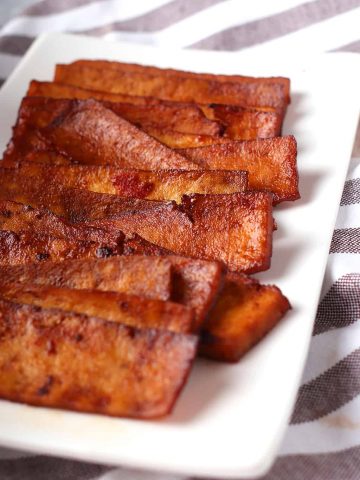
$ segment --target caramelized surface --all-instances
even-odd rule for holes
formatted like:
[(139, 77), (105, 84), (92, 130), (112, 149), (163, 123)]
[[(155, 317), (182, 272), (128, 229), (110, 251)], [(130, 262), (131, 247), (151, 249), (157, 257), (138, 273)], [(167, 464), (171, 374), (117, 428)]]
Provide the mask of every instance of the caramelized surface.
[(290, 136), (268, 139), (256, 140), (245, 142), (233, 142), (221, 145), (216, 145), (200, 148), (191, 148), (180, 151), (184, 156), (197, 163), (203, 168), (233, 170), (244, 170), (248, 171), (249, 188), (256, 190), (266, 190), (274, 193), (274, 204), (286, 200), (294, 200), (299, 199), (297, 163), (297, 147), (295, 138)]
[(158, 330), (139, 329), (78, 314), (0, 301), (0, 397), (12, 401), (117, 416), (126, 416), (138, 418), (150, 418), (159, 417), (169, 413), (187, 377), (196, 352), (197, 339), (193, 336)]
[(149, 170), (158, 169), (194, 169), (198, 167), (175, 151), (168, 148), (141, 130), (95, 100), (78, 101), (74, 100), (60, 100), (31, 98), (23, 100), (14, 134), (5, 154), (5, 158), (17, 158), (28, 153), (33, 149), (38, 150), (56, 148), (59, 153), (64, 153), (71, 159), (80, 163), (105, 164), (115, 164), (123, 168), (133, 168)]
[(168, 330), (181, 333), (190, 333), (194, 331), (193, 313), (190, 308), (176, 303), (146, 298), (128, 294), (108, 291), (61, 288), (47, 285), (32, 285), (21, 283), (0, 283), (0, 297), (16, 303), (28, 304), (46, 308), (55, 308), (63, 310), (102, 318), (106, 320), (142, 328), (152, 328)]
[(113, 69), (126, 72), (148, 73), (166, 77), (170, 75), (180, 77), (213, 80), (220, 82), (247, 83), (272, 84), (277, 83), (283, 85), (285, 101), (290, 102), (290, 79), (283, 77), (254, 77), (238, 75), (228, 75), (208, 73), (201, 73), (165, 68), (160, 68), (151, 66), (103, 60), (78, 60), (72, 63), (73, 65), (84, 66), (88, 66), (103, 69)]
[(9, 231), (0, 230), (0, 265), (15, 265), (36, 262), (59, 262), (70, 259), (95, 258), (101, 258), (104, 256), (109, 256), (116, 255), (121, 253), (121, 249), (112, 244), (108, 245), (107, 244), (90, 241), (61, 238), (57, 238), (46, 234), (40, 234), (31, 231), (20, 233), (16, 233)]
[(35, 264), (12, 266), (1, 266), (0, 271), (0, 278), (2, 283), (13, 283), (22, 282), (27, 284), (48, 285), (77, 289), (112, 291), (158, 300), (169, 301), (171, 296), (172, 280), (171, 262), (165, 258), (157, 257), (146, 257), (141, 255), (129, 257), (123, 256), (104, 259), (76, 260), (70, 260), (58, 263), (49, 262)]
[(33, 182), (31, 177), (27, 177), (17, 174), (16, 170), (0, 169), (0, 198), (29, 204), (37, 208), (48, 208), (55, 213), (76, 224), (83, 223), (111, 231), (122, 231), (128, 235), (136, 233), (148, 241), (180, 255), (207, 260), (217, 260), (223, 262), (230, 270), (250, 273), (267, 269), (270, 263), (273, 224), (272, 213), (272, 195), (264, 192), (240, 193), (225, 195), (201, 195), (195, 194), (184, 197), (180, 206), (174, 203), (127, 198), (81, 190), (61, 188), (50, 181), (42, 181)]
[(278, 322), (291, 307), (288, 301), (277, 287), (273, 286), (261, 285), (257, 281), (242, 275), (229, 274), (223, 288), (214, 307), (210, 313), (201, 338), (200, 354), (216, 360), (234, 362), (239, 360), (248, 350), (262, 339)]
[(51, 105), (49, 98), (62, 99), (77, 99), (82, 100), (91, 98), (104, 102), (104, 106), (111, 109), (117, 114), (147, 131), (153, 127), (160, 132), (164, 129), (174, 132), (208, 135), (218, 137), (222, 134), (233, 139), (240, 139), (265, 138), (279, 135), (281, 131), (282, 116), (271, 108), (245, 108), (233, 105), (184, 103), (157, 99), (153, 97), (141, 97), (122, 94), (110, 94), (105, 92), (83, 89), (79, 87), (58, 83), (32, 81), (27, 95), (34, 97), (39, 96), (35, 101), (25, 100), (28, 104), (40, 104)]
[(76, 226), (70, 224), (47, 210), (40, 210), (24, 204), (5, 200), (0, 200), (0, 230), (7, 230), (15, 233), (34, 232), (41, 235), (49, 235), (57, 238), (78, 241), (90, 241), (98, 243), (103, 247), (110, 247), (113, 251), (122, 252), (126, 240), (124, 235), (120, 232), (110, 232), (97, 228), (80, 225)]
[(284, 86), (278, 82), (244, 82), (224, 81), (196, 76), (160, 75), (158, 71), (151, 73), (140, 71), (122, 71), (118, 69), (107, 69), (99, 68), (93, 64), (73, 64), (69, 65), (56, 65), (55, 81), (85, 88), (115, 93), (122, 93), (140, 96), (152, 96), (167, 100), (171, 100), (184, 102), (232, 104), (247, 107), (257, 106), (262, 107), (271, 107), (285, 110), (288, 100)]
[(127, 197), (144, 198), (152, 200), (173, 200), (180, 204), (183, 195), (194, 193), (211, 194), (232, 193), (246, 191), (247, 187), (247, 173), (242, 171), (210, 171), (204, 170), (194, 171), (172, 170), (147, 171), (135, 170), (123, 170), (113, 166), (86, 166), (82, 165), (56, 166), (31, 162), (20, 162), (17, 170), (20, 174), (42, 179), (51, 178), (51, 182), (64, 187), (78, 188), (100, 193), (107, 193)]

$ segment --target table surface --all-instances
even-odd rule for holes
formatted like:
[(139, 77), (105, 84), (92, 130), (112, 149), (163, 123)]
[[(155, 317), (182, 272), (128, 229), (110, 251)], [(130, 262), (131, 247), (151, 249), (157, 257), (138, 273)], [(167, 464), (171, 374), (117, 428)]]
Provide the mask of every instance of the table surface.
[(34, 3), (37, 0), (0, 0), (0, 29), (8, 20), (21, 12), (21, 10)]

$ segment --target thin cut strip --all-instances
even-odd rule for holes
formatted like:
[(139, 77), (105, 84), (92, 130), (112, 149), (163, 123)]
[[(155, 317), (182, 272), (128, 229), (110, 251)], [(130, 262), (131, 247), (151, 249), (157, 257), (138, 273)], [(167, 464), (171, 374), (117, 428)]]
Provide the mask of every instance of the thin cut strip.
[(70, 260), (58, 263), (51, 262), (12, 266), (1, 266), (0, 271), (1, 283), (14, 283), (21, 282), (26, 284), (47, 285), (77, 289), (108, 291), (112, 291), (134, 295), (156, 300), (170, 301), (172, 291), (172, 271), (171, 262), (165, 257), (148, 257), (135, 255), (131, 257), (123, 256), (106, 259)]
[(106, 320), (121, 323), (139, 328), (152, 328), (168, 330), (181, 333), (190, 333), (194, 331), (193, 313), (190, 308), (176, 303), (146, 298), (123, 293), (89, 290), (73, 289), (43, 285), (30, 285), (22, 283), (0, 284), (0, 297), (16, 303), (28, 304), (46, 308), (55, 308), (63, 310), (102, 318)]
[(239, 105), (245, 107), (272, 107), (277, 109), (281, 112), (285, 111), (288, 101), (286, 92), (282, 83), (272, 82), (265, 83), (257, 82), (246, 82), (242, 83), (217, 80), (190, 76), (184, 77), (173, 75), (162, 76), (158, 74), (150, 74), (142, 72), (126, 72), (113, 69), (100, 69), (95, 66), (73, 64), (69, 65), (57, 65), (54, 81), (69, 84), (85, 88), (113, 93), (122, 93), (140, 96), (152, 96), (167, 100), (201, 103), (215, 103), (231, 105)]
[[(212, 306), (222, 284), (222, 269), (219, 263), (174, 256), (172, 252), (166, 259), (167, 271), (158, 267), (164, 265), (151, 258), (145, 261), (144, 270), (136, 266), (138, 271), (134, 270), (134, 266), (131, 262), (127, 264), (117, 257), (112, 257), (101, 263), (91, 260), (87, 261), (67, 262), (63, 264), (55, 264), (51, 263), (0, 268), (0, 280), (2, 284), (22, 282), (26, 284), (47, 285), (79, 289), (94, 289), (138, 295), (153, 299), (172, 301), (192, 309), (194, 314), (193, 331), (198, 331), (204, 321), (209, 310)], [(125, 255), (134, 255), (139, 259), (141, 254), (151, 255), (158, 254), (159, 249), (140, 238), (136, 236), (127, 243)], [(136, 260), (135, 265), (139, 262), (143, 264), (142, 260)], [(154, 278), (154, 283), (151, 279), (151, 273)], [(146, 267), (152, 271), (145, 271)]]
[(41, 235), (49, 235), (57, 238), (78, 241), (92, 241), (100, 244), (102, 249), (111, 248), (107, 255), (111, 256), (111, 251), (122, 252), (126, 240), (123, 232), (112, 233), (98, 228), (83, 226), (75, 226), (70, 224), (47, 210), (40, 210), (24, 204), (5, 200), (0, 200), (0, 230), (7, 230), (15, 233), (34, 232)]
[(8, 231), (0, 230), (0, 265), (16, 265), (37, 262), (59, 262), (70, 259), (93, 258), (99, 258), (121, 254), (122, 248), (115, 246), (96, 242), (52, 237), (46, 234), (41, 234), (31, 231), (19, 233)]
[(90, 157), (92, 164), (114, 163), (123, 168), (133, 168), (149, 170), (164, 169), (184, 169), (193, 170), (198, 168), (195, 164), (151, 137), (95, 100), (77, 101), (56, 101), (48, 98), (48, 109), (43, 101), (38, 105), (33, 103), (39, 100), (31, 97), (28, 101), (24, 100), (20, 109), (19, 116), (12, 140), (9, 144), (4, 156), (11, 158), (27, 154), (33, 149), (40, 150), (55, 146), (60, 153), (65, 153), (73, 160), (80, 163), (88, 163)]
[(104, 60), (79, 60), (72, 63), (72, 65), (87, 66), (104, 69), (114, 69), (119, 71), (143, 73), (148, 73), (166, 77), (170, 75), (175, 76), (189, 78), (195, 78), (211, 80), (215, 80), (221, 82), (246, 83), (250, 83), (269, 84), (278, 83), (283, 86), (285, 96), (288, 102), (290, 101), (290, 82), (289, 78), (283, 77), (253, 77), (238, 75), (228, 75), (208, 73), (201, 73), (165, 68), (160, 68), (153, 66), (126, 63)]
[(37, 180), (51, 178), (51, 182), (63, 187), (78, 188), (100, 193), (105, 193), (128, 197), (145, 198), (151, 200), (173, 200), (180, 204), (183, 194), (199, 193), (204, 194), (223, 194), (247, 191), (247, 172), (241, 171), (216, 171), (200, 170), (196, 171), (174, 170), (145, 171), (139, 170), (123, 170), (113, 166), (91, 166), (77, 165), (57, 166), (32, 162), (20, 162), (17, 169), (20, 174), (37, 178)]
[(12, 169), (0, 169), (0, 199), (6, 199), (31, 205), (37, 208), (47, 208), (74, 224), (83, 223), (104, 229), (123, 232), (128, 235), (135, 233), (152, 243), (172, 251), (176, 254), (206, 260), (222, 261), (230, 270), (251, 273), (269, 268), (272, 246), (273, 219), (272, 214), (272, 195), (265, 192), (236, 193), (225, 195), (185, 195), (180, 206), (174, 203), (119, 197), (114, 195), (102, 194), (82, 190), (61, 188), (50, 181), (33, 181), (31, 177), (22, 176)]
[(165, 128), (171, 131), (186, 133), (208, 135), (218, 137), (222, 134), (230, 138), (241, 140), (272, 137), (281, 134), (282, 117), (272, 108), (267, 109), (245, 108), (233, 105), (184, 103), (162, 100), (151, 97), (140, 97), (123, 94), (117, 95), (104, 92), (84, 89), (74, 86), (57, 83), (32, 81), (27, 94), (31, 97), (37, 96), (38, 98), (32, 100), (28, 99), (23, 100), (30, 106), (43, 104), (48, 106), (52, 105), (48, 98), (58, 99), (55, 102), (67, 102), (63, 99), (76, 99), (83, 100), (92, 98), (102, 102), (105, 106), (132, 123), (141, 127), (147, 133), (150, 125), (160, 131)]
[(200, 354), (216, 360), (231, 362), (236, 362), (271, 330), (291, 307), (287, 298), (283, 296), (280, 290), (274, 286), (261, 285), (255, 280), (245, 276), (230, 274), (226, 279), (224, 287), (214, 307), (210, 313), (201, 337)]
[(194, 336), (150, 329), (140, 329), (84, 315), (17, 304), (0, 300), (0, 328), (1, 338), (0, 361), (0, 397), (8, 400), (30, 404), (117, 416), (140, 418), (156, 418), (170, 413), (190, 371), (197, 347), (197, 340)]
[(166, 127), (181, 132), (190, 132), (199, 134), (218, 135), (222, 134), (224, 127), (220, 121), (216, 119), (214, 115), (212, 119), (207, 118), (200, 107), (195, 104), (163, 101), (152, 102), (145, 99), (138, 101), (132, 97), (127, 95), (118, 95), (109, 95), (103, 92), (94, 92), (90, 90), (83, 89), (69, 85), (47, 82), (42, 82), (32, 81), (29, 87), (28, 96), (37, 98), (25, 98), (23, 102), (27, 104), (29, 108), (38, 109), (42, 104), (44, 108), (63, 104), (65, 106), (71, 99), (83, 100), (94, 99), (102, 103), (106, 108), (110, 108), (116, 114), (141, 127), (144, 124), (152, 124), (157, 125), (160, 129)]
[(255, 140), (246, 142), (233, 142), (221, 145), (216, 145), (200, 148), (191, 148), (180, 151), (184, 156), (197, 163), (203, 168), (233, 170), (244, 170), (248, 171), (249, 188), (256, 190), (266, 190), (274, 193), (274, 204), (287, 200), (295, 200), (299, 198), (297, 162), (297, 145), (294, 136), (286, 136), (270, 139)]

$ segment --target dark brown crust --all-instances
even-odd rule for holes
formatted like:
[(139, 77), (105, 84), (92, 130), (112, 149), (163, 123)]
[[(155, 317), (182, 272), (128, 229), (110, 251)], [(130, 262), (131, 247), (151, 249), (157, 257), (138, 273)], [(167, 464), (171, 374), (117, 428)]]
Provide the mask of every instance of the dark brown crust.
[(287, 102), (290, 102), (290, 82), (289, 78), (281, 77), (254, 77), (238, 75), (227, 75), (207, 73), (201, 73), (165, 68), (160, 68), (152, 66), (103, 60), (80, 60), (73, 62), (74, 65), (87, 66), (91, 66), (103, 69), (115, 69), (120, 71), (155, 74), (159, 76), (169, 76), (169, 75), (188, 78), (197, 78), (211, 80), (215, 80), (221, 82), (246, 83), (272, 84), (277, 83), (282, 85), (284, 89), (284, 94)]
[(258, 106), (263, 107), (271, 107), (284, 110), (288, 102), (287, 92), (282, 84), (276, 81), (258, 82), (236, 82), (222, 81), (212, 78), (204, 78), (194, 75), (179, 76), (175, 75), (160, 75), (158, 71), (154, 73), (150, 73), (131, 71), (123, 71), (109, 68), (104, 70), (88, 64), (73, 64), (69, 65), (56, 65), (55, 81), (90, 89), (106, 91), (112, 93), (123, 93), (140, 96), (152, 96), (167, 100), (202, 103), (215, 103), (248, 107)]
[(171, 302), (166, 302), (123, 293), (94, 290), (73, 289), (43, 285), (32, 285), (21, 283), (0, 283), (0, 297), (16, 303), (28, 304), (46, 308), (54, 308), (101, 318), (111, 321), (140, 328), (153, 328), (182, 333), (192, 333), (195, 327), (191, 308)]
[(24, 204), (4, 200), (0, 200), (0, 230), (7, 230), (15, 233), (34, 232), (41, 235), (49, 235), (56, 238), (73, 240), (74, 241), (90, 241), (99, 243), (101, 247), (109, 247), (121, 253), (126, 243), (123, 232), (110, 232), (92, 227), (71, 225), (47, 210), (40, 210)]
[(211, 194), (243, 192), (247, 190), (247, 172), (237, 171), (216, 171), (202, 170), (196, 171), (174, 170), (145, 171), (139, 170), (123, 170), (113, 166), (59, 165), (44, 164), (32, 162), (19, 162), (17, 170), (21, 175), (34, 177), (38, 180), (51, 178), (51, 182), (63, 187), (78, 188), (97, 192), (117, 195), (124, 197), (146, 198), (152, 200), (173, 200), (180, 204), (183, 195), (192, 193)]
[(139, 329), (92, 317), (56, 310), (52, 310), (0, 301), (0, 397), (8, 400), (30, 404), (117, 416), (125, 416), (139, 418), (156, 418), (170, 413), (176, 399), (188, 375), (196, 353), (197, 339), (193, 336), (164, 331)]
[[(102, 102), (105, 106), (132, 123), (139, 125), (145, 132), (152, 128), (160, 132), (165, 129), (171, 132), (186, 133), (197, 135), (208, 135), (215, 139), (223, 134), (229, 138), (243, 140), (255, 138), (265, 138), (279, 135), (281, 131), (282, 116), (271, 107), (258, 110), (253, 108), (244, 108), (234, 105), (181, 103), (157, 99), (153, 97), (140, 97), (123, 94), (117, 95), (104, 92), (84, 89), (75, 86), (58, 83), (32, 81), (28, 91), (29, 97), (45, 97), (57, 99), (76, 99), (83, 100), (92, 98)], [(33, 104), (39, 104), (46, 99), (37, 98)], [(31, 101), (27, 99), (24, 101), (31, 105)], [(46, 100), (47, 105), (50, 105), (50, 101)]]
[(112, 109), (116, 114), (141, 127), (144, 124), (152, 123), (160, 128), (165, 127), (182, 132), (191, 132), (200, 134), (217, 135), (221, 134), (224, 128), (221, 122), (215, 119), (211, 120), (207, 118), (200, 107), (194, 104), (190, 104), (174, 102), (138, 102), (133, 103), (133, 99), (127, 95), (124, 99), (113, 97), (107, 98), (107, 95), (102, 92), (95, 92), (71, 86), (47, 82), (39, 82), (33, 81), (29, 86), (28, 96), (33, 97), (39, 97), (37, 102), (41, 102), (41, 97), (56, 99), (61, 102), (65, 103), (70, 99), (84, 100), (92, 98), (100, 101), (108, 108)]
[(236, 362), (268, 333), (280, 320), (291, 307), (289, 302), (277, 287), (260, 284), (255, 280), (243, 275), (232, 274), (227, 276), (224, 287), (214, 307), (210, 313), (202, 334), (200, 346), (200, 354), (215, 360), (230, 362)]
[(264, 192), (240, 193), (225, 195), (197, 195), (184, 196), (181, 205), (170, 202), (161, 202), (128, 198), (73, 189), (60, 188), (57, 184), (53, 185), (50, 181), (34, 183), (31, 178), (18, 175), (15, 170), (0, 169), (0, 199), (7, 199), (31, 205), (37, 208), (48, 208), (55, 213), (76, 224), (83, 223), (104, 229), (122, 231), (128, 235), (135, 233), (152, 243), (180, 255), (207, 260), (217, 260), (225, 264), (230, 270), (251, 273), (269, 268), (271, 255), (273, 226), (272, 211), (272, 195)]
[(36, 262), (59, 262), (72, 259), (78, 259), (99, 258), (106, 256), (119, 255), (122, 251), (122, 246), (113, 245), (113, 243), (107, 244), (89, 241), (60, 238), (53, 237), (49, 235), (36, 233), (31, 231), (19, 233), (8, 231), (0, 230), (0, 265), (18, 265)]
[(141, 237), (135, 235), (127, 240), (127, 248), (124, 249), (124, 255), (147, 255), (166, 256), (171, 263), (173, 270), (173, 276), (172, 301), (185, 305), (192, 308), (194, 312), (194, 331), (198, 331), (202, 325), (222, 286), (223, 278), (221, 265), (219, 263), (200, 260), (196, 260), (184, 257), (174, 256), (173, 252), (144, 241)]
[(43, 263), (13, 266), (1, 266), (0, 271), (0, 278), (3, 283), (15, 283), (20, 282), (38, 285), (51, 285), (58, 287), (106, 291), (115, 291), (157, 300), (169, 301), (171, 296), (172, 278), (172, 270), (171, 263), (168, 259), (159, 257), (148, 257), (138, 255), (130, 257), (122, 256), (105, 259), (71, 260), (58, 263), (49, 262)]
[(95, 100), (60, 100), (31, 98), (24, 99), (20, 108), (19, 116), (12, 140), (5, 153), (5, 158), (17, 158), (28, 153), (33, 149), (38, 150), (55, 148), (58, 153), (64, 153), (72, 160), (81, 163), (85, 163), (100, 164), (108, 163), (115, 164), (123, 168), (135, 168), (148, 170), (165, 169), (184, 169), (193, 170), (197, 168), (193, 163), (148, 135)]
[(233, 170), (247, 170), (249, 174), (249, 189), (264, 190), (274, 193), (274, 204), (287, 200), (295, 200), (299, 198), (297, 162), (297, 145), (294, 136), (286, 136), (269, 139), (254, 140), (245, 142), (236, 142), (199, 148), (191, 148), (180, 151), (184, 156), (197, 163), (203, 168)]

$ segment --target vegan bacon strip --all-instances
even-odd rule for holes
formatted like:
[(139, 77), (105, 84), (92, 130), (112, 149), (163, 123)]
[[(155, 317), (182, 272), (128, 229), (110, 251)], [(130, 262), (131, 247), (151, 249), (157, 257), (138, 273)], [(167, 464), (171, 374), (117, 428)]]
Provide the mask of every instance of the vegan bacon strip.
[(218, 194), (242, 192), (247, 190), (247, 172), (241, 171), (217, 171), (199, 170), (195, 171), (173, 170), (144, 171), (140, 170), (125, 170), (112, 166), (62, 165), (48, 165), (32, 162), (20, 162), (17, 169), (20, 174), (34, 177), (38, 180), (50, 177), (51, 182), (63, 187), (78, 188), (100, 193), (107, 193), (127, 197), (145, 198), (151, 200), (173, 200), (180, 204), (183, 194), (199, 193), (206, 194)]
[(156, 328), (181, 333), (190, 333), (194, 331), (194, 320), (191, 308), (168, 301), (164, 301), (116, 292), (95, 290), (73, 289), (43, 285), (30, 285), (26, 283), (0, 283), (0, 297), (16, 303), (28, 304), (46, 308), (55, 308), (67, 311), (98, 317), (139, 328)]
[(167, 301), (171, 299), (172, 277), (171, 262), (166, 258), (135, 255), (131, 257), (123, 256), (104, 259), (68, 260), (61, 262), (32, 263), (27, 265), (7, 266), (0, 266), (0, 283), (15, 283), (20, 282), (29, 284), (44, 285), (90, 290), (95, 289), (102, 291), (112, 291), (145, 297), (151, 299)]
[(181, 205), (177, 205), (173, 202), (163, 202), (119, 197), (115, 195), (101, 194), (82, 190), (62, 188), (57, 184), (45, 179), (34, 182), (32, 178), (17, 173), (15, 169), (0, 169), (0, 199), (6, 199), (31, 205), (37, 208), (47, 208), (56, 214), (75, 224), (85, 224), (112, 231), (122, 231), (128, 235), (135, 233), (152, 243), (172, 251), (176, 254), (200, 259), (222, 261), (230, 270), (251, 273), (269, 268), (271, 254), (273, 225), (272, 210), (272, 195), (264, 192), (237, 193), (225, 195), (201, 195), (195, 194), (183, 197)]
[(47, 406), (109, 415), (142, 418), (156, 418), (170, 413), (178, 395), (189, 373), (197, 348), (197, 337), (162, 330), (139, 329), (94, 317), (52, 309), (47, 309), (0, 300), (0, 397), (8, 400), (42, 406)]
[(34, 107), (42, 103), (50, 107), (54, 102), (49, 101), (48, 98), (57, 99), (58, 103), (62, 102), (66, 105), (66, 99), (77, 99), (81, 100), (92, 99), (99, 101), (119, 115), (139, 126), (146, 132), (168, 130), (173, 136), (177, 133), (212, 136), (215, 140), (223, 135), (228, 138), (241, 140), (272, 137), (281, 134), (282, 116), (271, 109), (245, 108), (233, 105), (184, 103), (162, 100), (151, 97), (141, 97), (122, 94), (112, 94), (104, 92), (85, 89), (71, 85), (49, 82), (40, 82), (32, 81), (28, 91), (28, 97), (39, 97), (31, 99), (26, 99), (22, 102)]
[(202, 73), (186, 71), (168, 68), (161, 68), (153, 66), (102, 60), (77, 60), (70, 65), (87, 66), (104, 69), (112, 69), (125, 72), (147, 73), (165, 77), (172, 76), (176, 76), (182, 78), (189, 78), (213, 80), (220, 82), (230, 82), (242, 84), (247, 83), (251, 84), (256, 83), (266, 85), (271, 85), (275, 83), (282, 85), (284, 93), (284, 99), (288, 104), (290, 101), (290, 80), (285, 77), (256, 77), (237, 75), (230, 75), (207, 73)]
[(201, 168), (232, 170), (244, 170), (248, 171), (249, 188), (256, 190), (266, 190), (274, 193), (274, 204), (287, 200), (295, 200), (300, 198), (298, 187), (297, 156), (297, 145), (294, 136), (286, 136), (269, 139), (256, 140), (245, 142), (233, 142), (221, 145), (215, 145), (199, 148), (190, 148), (179, 151), (186, 157), (200, 165)]
[(123, 71), (119, 69), (108, 68), (106, 69), (100, 68), (95, 64), (73, 64), (67, 65), (57, 65), (54, 81), (69, 84), (84, 88), (115, 93), (156, 97), (166, 100), (185, 102), (194, 102), (203, 104), (214, 103), (233, 105), (239, 105), (245, 107), (271, 107), (283, 112), (286, 108), (288, 101), (286, 89), (283, 84), (270, 79), (265, 82), (254, 81), (238, 82), (224, 80), (220, 81), (213, 78), (206, 78), (194, 75), (183, 76), (175, 75), (160, 75), (159, 71), (148, 73), (141, 71)]

